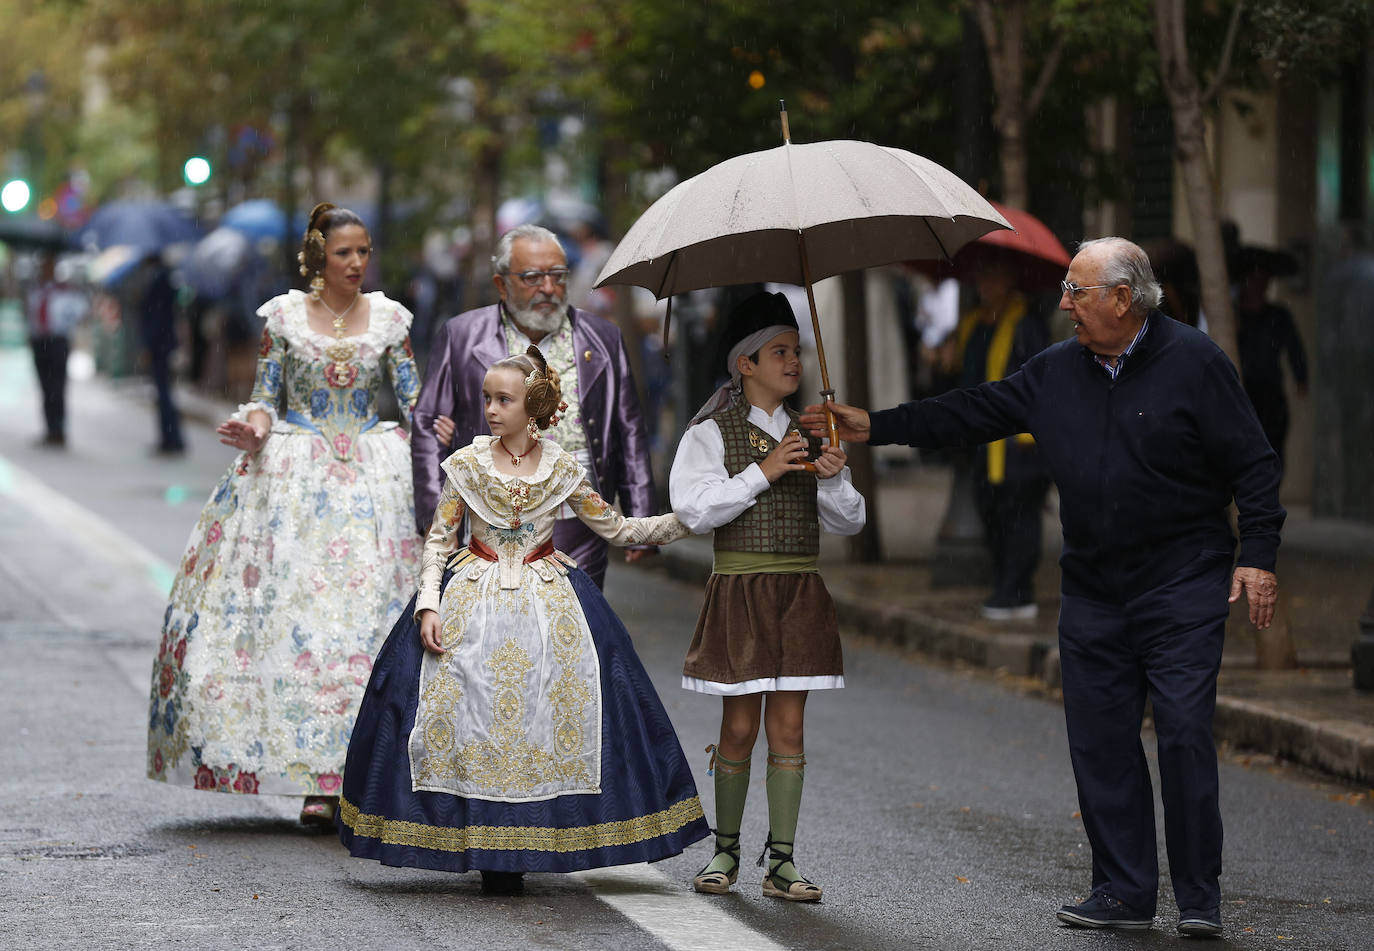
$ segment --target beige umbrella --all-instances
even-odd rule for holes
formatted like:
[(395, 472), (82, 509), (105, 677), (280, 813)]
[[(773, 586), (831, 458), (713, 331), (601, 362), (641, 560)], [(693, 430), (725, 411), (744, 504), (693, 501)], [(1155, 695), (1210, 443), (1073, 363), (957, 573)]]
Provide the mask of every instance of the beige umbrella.
[(943, 167), (911, 152), (860, 141), (840, 140), (791, 145), (785, 108), (782, 113), (784, 146), (731, 158), (674, 187), (646, 210), (626, 234), (599, 275), (596, 285), (626, 284), (644, 287), (663, 299), (693, 289), (753, 282), (779, 282), (807, 288), (825, 400), (833, 400), (812, 286), (813, 281), (849, 271), (905, 260), (951, 258), (960, 247), (997, 228), (1011, 228), (1003, 217), (973, 189)]

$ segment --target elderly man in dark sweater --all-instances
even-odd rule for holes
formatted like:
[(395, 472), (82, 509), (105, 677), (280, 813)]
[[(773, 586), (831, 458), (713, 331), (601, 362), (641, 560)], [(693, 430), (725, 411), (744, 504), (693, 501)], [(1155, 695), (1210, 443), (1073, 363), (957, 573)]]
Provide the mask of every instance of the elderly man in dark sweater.
[[(1228, 602), (1247, 596), (1251, 621), (1262, 630), (1272, 622), (1276, 596), (1275, 561), (1285, 512), (1277, 500), (1281, 469), (1229, 360), (1205, 335), (1156, 311), (1160, 293), (1144, 251), (1123, 238), (1086, 241), (1070, 264), (1059, 307), (1073, 320), (1074, 336), (1043, 351), (1003, 380), (870, 414), (862, 409), (833, 404), (842, 440), (929, 448), (984, 443), (1024, 431), (1032, 434), (1059, 490), (1064, 542), (1059, 636), (1065, 713), (1081, 812), (1093, 855), (1092, 894), (1080, 904), (1063, 906), (1057, 917), (1068, 925), (1103, 928), (1149, 928), (1156, 908), (1158, 877), (1152, 786), (1140, 735), (1145, 699), (1152, 701), (1171, 876), (1184, 934), (1219, 935), (1222, 834), (1212, 723)], [(1238, 510), (1239, 556), (1226, 511), (1233, 499)], [(819, 435), (824, 418), (815, 405), (802, 418)]]

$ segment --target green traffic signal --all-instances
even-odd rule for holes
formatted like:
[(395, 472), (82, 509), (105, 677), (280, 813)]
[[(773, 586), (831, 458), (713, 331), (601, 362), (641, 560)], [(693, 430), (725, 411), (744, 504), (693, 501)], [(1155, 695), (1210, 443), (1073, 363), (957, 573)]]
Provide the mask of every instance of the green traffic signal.
[(184, 179), (188, 185), (195, 186), (201, 185), (208, 181), (212, 173), (211, 163), (202, 156), (193, 156), (186, 161), (183, 168)]
[(0, 190), (0, 206), (7, 212), (16, 213), (24, 209), (29, 203), (31, 196), (31, 189), (28, 183), (22, 179), (14, 179), (5, 183)]

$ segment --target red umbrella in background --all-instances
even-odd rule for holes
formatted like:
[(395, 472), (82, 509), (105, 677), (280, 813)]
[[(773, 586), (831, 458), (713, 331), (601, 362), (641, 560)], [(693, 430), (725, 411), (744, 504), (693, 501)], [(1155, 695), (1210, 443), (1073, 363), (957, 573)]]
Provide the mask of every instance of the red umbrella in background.
[(1017, 275), (1017, 284), (1023, 291), (1054, 287), (1062, 280), (1071, 259), (1070, 254), (1044, 223), (1028, 212), (990, 201), (993, 208), (1002, 215), (1014, 230), (1000, 230), (987, 233), (965, 246), (948, 262), (923, 261), (914, 263), (914, 267), (937, 280), (952, 276), (959, 279), (971, 279), (979, 270), (989, 267), (1007, 267)]

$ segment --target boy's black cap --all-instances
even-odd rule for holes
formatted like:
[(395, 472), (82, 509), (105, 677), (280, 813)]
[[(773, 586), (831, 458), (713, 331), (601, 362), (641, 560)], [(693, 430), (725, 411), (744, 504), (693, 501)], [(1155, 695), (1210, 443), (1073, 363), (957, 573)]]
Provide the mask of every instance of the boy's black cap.
[(739, 343), (755, 333), (771, 326), (783, 326), (798, 329), (797, 320), (785, 295), (779, 292), (772, 293), (760, 291), (740, 302), (729, 314), (720, 341), (717, 362), (728, 374), (733, 368), (726, 365), (730, 351)]

